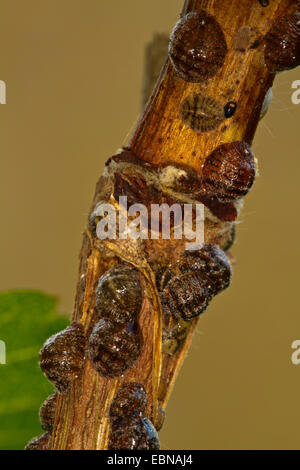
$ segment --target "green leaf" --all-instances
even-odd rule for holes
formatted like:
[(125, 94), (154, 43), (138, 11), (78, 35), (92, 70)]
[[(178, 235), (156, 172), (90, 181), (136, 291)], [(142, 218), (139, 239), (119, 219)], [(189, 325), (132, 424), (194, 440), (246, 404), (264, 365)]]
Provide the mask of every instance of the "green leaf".
[[(69, 322), (68, 317), (57, 314), (57, 299), (44, 293), (32, 291), (9, 291), (0, 294), (0, 427), (0, 450), (16, 450), (24, 448), (28, 441), (44, 432), (39, 424), (39, 409), (42, 403), (53, 391), (53, 386), (43, 375), (38, 365), (40, 348), (48, 337), (65, 328)], [(5, 358), (6, 364), (2, 364)], [(5, 344), (6, 354), (4, 350)]]

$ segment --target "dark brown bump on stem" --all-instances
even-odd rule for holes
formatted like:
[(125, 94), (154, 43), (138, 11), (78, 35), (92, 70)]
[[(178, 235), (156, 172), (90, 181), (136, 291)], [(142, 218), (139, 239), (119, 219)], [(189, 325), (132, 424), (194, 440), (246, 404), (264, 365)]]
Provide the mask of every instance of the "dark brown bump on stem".
[(25, 450), (33, 451), (40, 450), (49, 450), (49, 447), (51, 435), (48, 433), (46, 433), (33, 439), (26, 445)]
[(40, 409), (40, 420), (42, 428), (46, 431), (51, 432), (52, 432), (55, 420), (56, 407), (57, 403), (57, 399), (58, 397), (57, 392), (55, 392), (50, 396), (48, 397), (42, 405)]
[[(207, 11), (221, 25), (228, 49), (223, 65), (216, 74), (205, 82), (193, 83), (181, 79), (168, 59), (157, 85), (127, 147), (145, 164), (162, 168), (168, 165), (188, 165), (201, 179), (202, 167), (207, 157), (221, 144), (237, 141), (251, 142), (255, 133), (266, 92), (272, 85), (274, 76), (265, 65), (263, 48), (247, 49), (243, 54), (233, 48), (233, 39), (243, 24), (256, 31), (252, 42), (266, 35), (272, 23), (288, 12), (294, 2), (290, 0), (280, 0), (270, 3), (269, 7), (262, 10), (259, 5), (253, 9), (253, 3), (228, 0), (210, 0), (204, 3)], [(175, 264), (184, 250), (184, 243), (166, 243), (148, 240), (136, 254), (135, 262), (145, 277), (143, 288), (143, 300), (139, 321), (144, 340), (144, 347), (136, 363), (121, 379), (110, 379), (99, 375), (87, 357), (81, 373), (65, 394), (58, 396), (56, 419), (51, 441), (51, 449), (107, 449), (110, 430), (109, 409), (121, 384), (133, 382), (143, 385), (149, 399), (145, 415), (150, 420), (158, 402), (160, 409), (164, 411), (176, 378), (188, 350), (198, 319), (191, 320), (189, 330), (185, 340), (174, 354), (161, 353), (158, 343), (154, 342), (153, 330), (159, 331), (157, 319), (160, 308), (154, 276), (149, 266), (163, 258), (163, 264)], [(78, 284), (73, 320), (81, 321), (86, 333), (95, 323), (96, 296), (95, 291), (102, 274), (120, 263), (120, 256), (128, 255), (125, 250), (107, 252), (97, 245), (89, 230), (85, 234), (80, 260), (79, 278), (85, 274), (85, 291), (82, 296), (82, 282)], [(237, 100), (240, 109), (233, 119), (226, 121), (226, 126), (220, 126), (209, 132), (198, 133), (183, 124), (179, 117), (180, 106), (184, 99), (194, 93), (203, 93), (222, 103), (222, 109), (228, 101)], [(230, 244), (232, 224), (215, 217), (207, 206), (205, 211), (207, 215), (206, 240), (213, 244)], [(92, 208), (101, 200), (110, 200), (114, 190), (112, 179), (105, 174), (98, 182)], [(161, 358), (160, 384), (164, 383), (158, 399), (153, 380), (154, 358), (158, 364)], [(219, 207), (220, 214), (230, 215), (229, 207), (224, 211), (223, 205), (231, 206), (231, 221), (236, 210), (234, 203), (210, 199), (209, 204)], [(203, 7), (203, 0), (186, 0), (182, 16), (192, 11), (200, 11)], [(133, 433), (142, 432), (140, 425), (130, 427)], [(156, 420), (152, 420), (157, 425), (160, 413), (156, 413)], [(227, 236), (221, 235), (226, 226)], [(232, 96), (233, 84), (236, 88)], [(146, 257), (150, 265), (145, 262)]]
[(300, 65), (300, 4), (298, 1), (297, 3), (290, 13), (277, 19), (272, 25), (265, 38), (265, 61), (267, 66), (270, 71), (275, 73), (294, 68)]
[(85, 353), (85, 337), (81, 323), (74, 322), (64, 330), (58, 333), (47, 340), (40, 352), (40, 367), (49, 380), (50, 380), (60, 393), (65, 393), (68, 389), (73, 381), (77, 379), (80, 373), (84, 363)]
[(195, 11), (189, 13), (179, 20), (172, 33), (170, 40), (169, 53), (170, 59), (179, 77), (188, 82), (199, 82), (204, 81), (216, 75), (223, 65), (227, 52), (227, 44), (222, 30), (215, 18), (204, 11), (197, 12)]

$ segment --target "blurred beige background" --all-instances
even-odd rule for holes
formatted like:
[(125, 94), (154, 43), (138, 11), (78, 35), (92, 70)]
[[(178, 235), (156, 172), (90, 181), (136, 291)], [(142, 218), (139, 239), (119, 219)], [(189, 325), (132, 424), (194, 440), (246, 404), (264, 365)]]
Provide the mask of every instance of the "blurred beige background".
[[(138, 117), (140, 107), (145, 44), (150, 40), (154, 31), (169, 31), (175, 23), (184, 0), (0, 0), (0, 79), (7, 83), (7, 105), (0, 106), (0, 130), (1, 256), (0, 289), (21, 288), (41, 289), (59, 296), (61, 311), (71, 311), (78, 267), (77, 259), (83, 230), (97, 178), (101, 174), (105, 161), (123, 142)], [(253, 191), (248, 197), (238, 229), (238, 238), (233, 251), (238, 261), (231, 288), (215, 300), (200, 322), (198, 331), (168, 407), (166, 423), (160, 435), (163, 449), (300, 449), (300, 367), (291, 363), (291, 343), (300, 337), (299, 294), (299, 178), (300, 172), (299, 129), (300, 107), (291, 103), (292, 82), (300, 77), (300, 69), (278, 76), (274, 89), (275, 98), (268, 114), (261, 123), (253, 146), (260, 163), (260, 175)]]

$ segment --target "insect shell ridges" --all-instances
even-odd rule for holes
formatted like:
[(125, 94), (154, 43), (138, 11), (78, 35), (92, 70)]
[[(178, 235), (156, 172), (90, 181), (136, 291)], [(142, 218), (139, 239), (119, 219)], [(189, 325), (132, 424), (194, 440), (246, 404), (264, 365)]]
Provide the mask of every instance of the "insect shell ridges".
[(230, 263), (225, 253), (217, 245), (211, 244), (204, 244), (200, 250), (192, 251), (185, 251), (179, 261), (180, 271), (185, 274), (191, 271), (200, 274), (198, 275), (204, 274), (204, 278), (206, 278), (213, 293), (215, 295), (228, 287), (230, 283), (232, 271)]
[(99, 318), (107, 318), (116, 323), (124, 323), (136, 320), (140, 311), (142, 303), (142, 291), (140, 283), (138, 270), (129, 266), (121, 265), (113, 268), (106, 272), (100, 279), (96, 289), (96, 313)]
[(107, 378), (114, 378), (119, 377), (132, 367), (135, 362), (138, 358), (142, 350), (143, 342), (143, 338), (138, 322), (120, 323), (115, 323), (108, 319), (102, 318), (95, 326), (89, 338), (88, 349), (90, 359), (96, 371), (101, 375)]
[(113, 401), (109, 411), (110, 425), (109, 450), (152, 450), (159, 449), (159, 439), (156, 431), (153, 425), (143, 414), (146, 410), (148, 399), (144, 387), (140, 384), (134, 382), (130, 382), (123, 385), (119, 390)]
[(161, 293), (161, 300), (164, 315), (186, 320), (190, 320), (198, 316), (205, 311), (210, 302), (213, 297), (229, 286), (231, 279), (231, 266), (224, 252), (215, 245), (205, 244), (202, 249), (194, 252), (185, 252), (178, 263), (178, 273), (171, 277)]
[(50, 432), (52, 431), (55, 419), (55, 416), (57, 401), (58, 394), (55, 392), (45, 400), (40, 409), (40, 421), (43, 429)]
[(42, 435), (34, 438), (26, 445), (25, 450), (31, 450), (29, 451), (36, 450), (48, 450), (49, 448), (50, 441), (51, 435), (48, 433), (46, 433)]
[(120, 388), (115, 397), (110, 408), (109, 415), (111, 423), (116, 423), (120, 420), (126, 418), (137, 418), (140, 414), (145, 412), (146, 410), (148, 400), (147, 395), (144, 388), (140, 383), (130, 382), (125, 384)]
[(251, 148), (247, 143), (241, 142), (233, 142), (223, 144), (216, 148), (207, 158), (203, 166), (202, 173), (202, 183), (200, 192), (203, 196), (210, 197), (215, 197), (222, 202), (229, 202), (234, 201), (244, 196), (250, 191), (255, 179), (255, 160)]
[(198, 133), (211, 131), (219, 127), (219, 125), (225, 120), (224, 110), (223, 106), (218, 101), (211, 97), (198, 93), (200, 94), (190, 94), (182, 103), (180, 109), (179, 116), (186, 126)]
[(216, 75), (223, 65), (228, 50), (225, 38), (222, 30), (219, 24), (214, 17), (203, 11), (199, 12), (191, 12), (178, 21), (170, 37), (169, 52), (170, 59), (179, 77), (188, 82), (199, 82), (204, 81)]
[(160, 450), (160, 444), (158, 435), (153, 425), (150, 420), (143, 416), (139, 418), (122, 420), (117, 423), (117, 425), (111, 425), (108, 448), (110, 450)]
[(82, 325), (79, 323), (74, 322), (64, 330), (53, 336), (46, 341), (40, 352), (40, 366), (43, 372), (46, 376), (54, 385), (59, 393), (65, 393), (73, 381), (78, 378), (84, 363), (85, 353), (85, 337)]
[(300, 65), (300, 4), (298, 1), (293, 13), (278, 19), (273, 25), (265, 38), (265, 62), (268, 68), (273, 73), (291, 69)]

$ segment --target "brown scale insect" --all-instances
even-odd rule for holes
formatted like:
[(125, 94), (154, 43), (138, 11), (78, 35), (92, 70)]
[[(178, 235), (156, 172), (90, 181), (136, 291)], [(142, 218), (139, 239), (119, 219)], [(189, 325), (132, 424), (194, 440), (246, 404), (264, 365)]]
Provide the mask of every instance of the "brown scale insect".
[(205, 244), (199, 251), (185, 251), (182, 256), (179, 262), (180, 271), (185, 274), (189, 273), (191, 271), (204, 275), (207, 279), (209, 283), (209, 287), (215, 295), (228, 287), (231, 280), (231, 267), (226, 255), (217, 245)]
[(219, 24), (214, 17), (208, 14), (204, 10), (199, 12), (191, 12), (178, 21), (170, 37), (169, 52), (170, 59), (179, 77), (188, 82), (199, 82), (204, 81), (216, 75), (224, 64), (225, 58), (228, 50), (224, 34)]
[(278, 19), (273, 25), (265, 38), (265, 62), (269, 70), (275, 73), (291, 69), (300, 65), (300, 5), (298, 2), (293, 13)]
[(166, 284), (161, 293), (161, 301), (164, 315), (186, 320), (190, 320), (198, 316), (205, 311), (209, 303), (213, 297), (229, 286), (231, 279), (231, 266), (224, 252), (215, 245), (205, 244), (201, 250), (190, 252), (185, 252), (178, 262), (177, 271)]
[(120, 420), (131, 418), (137, 418), (141, 416), (146, 410), (148, 399), (144, 387), (140, 384), (134, 382), (130, 382), (123, 385), (119, 390), (116, 395), (110, 408), (109, 414), (110, 422), (112, 423), (116, 423)]
[(223, 221), (232, 222), (236, 220), (238, 214), (237, 209), (233, 202), (226, 203), (220, 202), (216, 196), (212, 196), (208, 197), (200, 193), (199, 194), (199, 199), (205, 206), (209, 208), (212, 213), (219, 219)]
[(25, 448), (25, 450), (33, 451), (34, 450), (48, 450), (51, 436), (49, 433), (46, 433), (42, 435), (34, 438), (29, 442)]
[(55, 419), (56, 408), (57, 402), (57, 393), (55, 392), (45, 400), (40, 409), (40, 420), (42, 427), (45, 431), (52, 432), (53, 427)]
[(79, 323), (74, 322), (64, 330), (53, 336), (46, 341), (40, 352), (40, 366), (43, 372), (46, 376), (54, 385), (60, 393), (66, 392), (70, 385), (79, 375), (83, 366), (85, 355), (85, 337), (82, 325)]
[(109, 450), (152, 450), (159, 449), (159, 439), (156, 431), (153, 425), (144, 415), (147, 405), (148, 399), (144, 387), (137, 383), (131, 382), (123, 385), (119, 390), (113, 401), (109, 411), (109, 416), (111, 427), (109, 439)]
[(219, 127), (219, 125), (225, 120), (224, 110), (223, 106), (217, 101), (211, 97), (201, 94), (191, 94), (182, 102), (179, 114), (180, 118), (186, 126), (198, 133), (211, 131)]
[(192, 273), (188, 273), (186, 274), (173, 277), (162, 293), (161, 297), (161, 301), (164, 314), (172, 316), (176, 318), (180, 317), (180, 316), (186, 320), (190, 320), (198, 316), (206, 310), (211, 299), (211, 295), (206, 282), (196, 274)]
[(202, 184), (200, 192), (202, 196), (209, 198), (216, 198), (221, 202), (233, 202), (247, 194), (253, 185), (255, 178), (255, 163), (252, 151), (248, 144), (241, 142), (224, 143), (216, 148), (207, 158), (203, 166), (202, 173)]
[(121, 265), (113, 268), (104, 274), (100, 279), (95, 292), (96, 296), (96, 313), (99, 318), (106, 318), (116, 323), (124, 323), (136, 320), (141, 309), (142, 301), (142, 291), (140, 283), (138, 270), (126, 265)]
[(132, 322), (124, 324), (119, 324), (115, 323), (110, 320), (102, 318), (95, 326), (89, 339), (88, 349), (90, 358), (95, 369), (99, 373), (105, 377), (114, 378), (121, 376), (127, 370), (131, 368), (139, 356), (141, 352), (143, 344), (143, 339), (141, 331), (137, 322)]
[(136, 419), (126, 419), (118, 422), (117, 425), (112, 425), (111, 428), (108, 447), (109, 450), (159, 450), (160, 448), (159, 437), (153, 425), (150, 420), (143, 416), (143, 417)]

